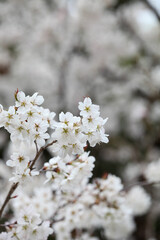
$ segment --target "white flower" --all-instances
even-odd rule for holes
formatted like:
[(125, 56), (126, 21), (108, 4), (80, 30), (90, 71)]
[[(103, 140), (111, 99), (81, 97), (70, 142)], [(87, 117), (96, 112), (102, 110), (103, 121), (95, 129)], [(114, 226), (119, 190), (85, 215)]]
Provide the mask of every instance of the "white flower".
[(8, 180), (11, 181), (15, 183), (20, 182), (21, 182), (21, 183), (25, 181), (33, 176), (35, 176), (39, 175), (39, 172), (34, 170), (31, 171), (27, 165), (24, 169), (24, 167), (18, 167), (20, 166), (16, 167), (15, 172), (13, 172), (13, 175), (15, 175)]
[(145, 171), (144, 173), (146, 178), (149, 182), (153, 182), (157, 183), (160, 182), (160, 158), (158, 161), (152, 162), (147, 166)]
[(8, 232), (6, 233), (1, 233), (0, 235), (0, 239), (8, 240), (12, 239), (14, 240), (18, 239), (33, 240), (47, 240), (48, 236), (53, 233), (53, 229), (50, 228), (50, 222), (48, 221), (42, 221), (39, 214), (36, 213), (35, 210), (31, 204), (28, 206), (23, 206), (23, 207), (20, 211), (16, 213), (16, 222), (13, 227), (14, 228), (8, 228)]
[(30, 101), (32, 105), (41, 105), (44, 101), (44, 100), (43, 96), (38, 95), (38, 93), (34, 93), (32, 96), (31, 98), (30, 96)]
[(48, 139), (50, 138), (48, 137), (50, 137), (48, 133), (34, 132), (33, 137), (36, 141), (39, 147), (41, 147), (45, 145), (45, 140)]
[(66, 124), (63, 126), (67, 125), (65, 126), (73, 125), (73, 114), (69, 112), (65, 113), (65, 115), (62, 111), (59, 115), (59, 120), (60, 122)]
[(6, 163), (8, 166), (13, 168), (14, 170), (13, 174), (14, 176), (9, 179), (9, 181), (18, 182), (22, 182), (26, 179), (31, 178), (29, 177), (39, 175), (39, 172), (34, 170), (31, 171), (29, 167), (30, 165), (30, 161), (29, 157), (21, 153), (16, 152), (11, 155), (11, 159), (6, 162)]
[(107, 238), (115, 240), (124, 239), (125, 239), (132, 233), (135, 228), (135, 225), (131, 216), (125, 216), (125, 215), (120, 218), (122, 219), (116, 219), (116, 215), (114, 219), (109, 222), (108, 223), (105, 230), (105, 234), (107, 237)]
[(83, 153), (84, 150), (83, 149), (86, 145), (86, 140), (85, 136), (81, 131), (81, 121), (80, 117), (76, 117), (72, 114), (68, 112), (65, 115), (62, 111), (59, 116), (59, 118), (60, 122), (54, 124), (55, 128), (56, 128), (54, 133), (53, 131), (52, 138), (58, 141), (52, 146), (52, 150), (55, 152), (56, 152), (61, 156), (66, 156), (67, 154), (71, 155), (72, 154), (79, 154)]
[(88, 117), (91, 116), (96, 117), (94, 116), (99, 116), (99, 106), (97, 105), (92, 104), (92, 102), (90, 98), (88, 97), (87, 96), (84, 100), (84, 102), (79, 102), (79, 107), (78, 107), (80, 111), (80, 115), (84, 117)]
[(29, 157), (27, 156), (22, 155), (24, 154), (18, 153), (13, 153), (13, 155), (11, 155), (11, 160), (8, 160), (6, 163), (7, 165), (11, 167), (15, 167), (20, 165), (24, 166), (25, 164), (25, 168), (27, 166), (29, 162)]
[(99, 187), (101, 191), (100, 195), (101, 197), (105, 197), (109, 200), (113, 198), (115, 196), (123, 189), (123, 184), (122, 186), (121, 180), (120, 178), (115, 176), (111, 174), (108, 174), (107, 179), (97, 179), (97, 181), (99, 185)]
[(29, 96), (25, 96), (24, 92), (20, 91), (21, 92), (18, 92), (16, 96), (17, 98), (16, 105), (14, 106), (18, 107), (18, 111), (23, 113), (25, 110), (29, 108), (30, 101)]
[[(3, 232), (1, 233), (0, 234), (0, 239), (3, 240), (10, 240), (12, 236), (11, 232), (9, 235), (7, 232)], [(11, 239), (16, 240), (14, 238)]]
[(49, 127), (54, 129), (55, 128), (54, 124), (55, 122), (54, 118), (56, 114), (54, 112), (50, 112), (50, 110), (48, 109), (42, 109), (42, 119), (46, 120), (48, 122), (49, 126)]
[(143, 188), (139, 186), (135, 186), (127, 193), (126, 198), (128, 206), (132, 209), (134, 215), (141, 215), (145, 214), (148, 210), (151, 204), (151, 199), (149, 195), (147, 194)]

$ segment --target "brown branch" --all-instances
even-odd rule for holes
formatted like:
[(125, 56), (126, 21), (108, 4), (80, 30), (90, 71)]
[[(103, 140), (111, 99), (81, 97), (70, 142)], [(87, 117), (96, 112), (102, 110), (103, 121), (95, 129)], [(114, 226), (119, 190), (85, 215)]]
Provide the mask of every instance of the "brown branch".
[(144, 3), (154, 14), (159, 22), (160, 24), (160, 15), (155, 7), (147, 0), (142, 0), (143, 3), (144, 1)]
[(17, 182), (18, 183), (13, 183), (10, 189), (4, 202), (0, 210), (0, 219), (2, 215), (2, 214), (4, 210), (4, 209), (12, 197), (11, 197), (13, 193), (16, 189), (18, 187), (19, 183)]
[[(6, 197), (2, 206), (0, 210), (0, 219), (1, 217), (3, 212), (6, 206), (12, 197), (13, 192), (16, 190), (19, 184), (19, 182), (15, 183), (13, 183)], [(39, 157), (43, 151), (44, 150), (56, 142), (58, 141), (55, 140), (53, 141), (50, 143), (49, 143), (45, 146), (40, 148), (40, 149), (37, 153), (35, 157), (30, 166), (30, 170), (32, 170), (34, 165)]]
[(57, 140), (53, 140), (52, 142), (47, 144), (44, 148), (44, 150), (49, 147), (53, 145), (53, 144), (57, 142)]
[(30, 168), (29, 166), (30, 170), (32, 170), (34, 165), (41, 154), (45, 148), (43, 147), (41, 147), (39, 151), (37, 153), (35, 157), (31, 163)]
[(141, 182), (136, 182), (127, 186), (124, 187), (125, 192), (126, 191), (131, 190), (129, 189), (135, 186), (152, 186), (158, 184), (160, 184), (160, 182), (151, 182), (143, 181)]
[(35, 157), (30, 166), (30, 170), (32, 170), (34, 165), (35, 165), (36, 162), (39, 157), (44, 150), (50, 146), (57, 142), (57, 140), (52, 141), (51, 143), (49, 143), (45, 146), (40, 148)]

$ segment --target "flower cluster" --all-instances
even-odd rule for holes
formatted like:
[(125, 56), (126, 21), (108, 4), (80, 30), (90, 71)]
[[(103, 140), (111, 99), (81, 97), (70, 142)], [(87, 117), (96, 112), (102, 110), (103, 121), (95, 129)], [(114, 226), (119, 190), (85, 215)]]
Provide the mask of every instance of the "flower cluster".
[[(7, 232), (0, 235), (5, 239), (11, 238), (40, 239), (46, 239), (52, 231), (49, 227), (49, 222), (42, 222), (42, 220), (51, 219), (56, 211), (57, 212), (56, 218), (63, 214), (58, 212), (63, 209), (63, 204), (73, 203), (73, 199), (84, 191), (92, 174), (95, 158), (88, 155), (90, 154), (84, 151), (88, 141), (92, 147), (97, 143), (102, 142), (109, 142), (103, 126), (107, 122), (100, 117), (99, 106), (93, 104), (90, 98), (85, 98), (83, 103), (79, 102), (80, 116), (77, 117), (68, 112), (66, 114), (62, 112), (59, 115), (59, 122), (54, 121), (55, 113), (39, 106), (43, 103), (44, 99), (36, 93), (31, 96), (27, 96), (22, 92), (17, 91), (15, 94), (16, 101), (14, 106), (10, 107), (7, 112), (1, 105), (0, 118), (0, 127), (4, 127), (10, 134), (10, 137), (13, 144), (13, 153), (10, 158), (6, 163), (8, 167), (14, 168), (13, 175), (10, 179), (16, 186), (21, 185), (17, 193), (17, 200), (12, 206), (15, 217), (13, 227), (7, 228)], [(24, 184), (27, 185), (28, 179), (45, 172), (48, 184), (47, 188), (37, 188), (29, 197), (24, 191)], [(34, 165), (40, 154), (47, 146), (51, 146), (51, 150), (59, 155), (52, 158), (47, 162), (45, 162), (41, 170), (36, 170)], [(30, 159), (33, 154), (33, 145), (35, 148), (35, 155), (34, 159)], [(53, 131), (51, 137), (49, 134), (49, 127)], [(67, 212), (71, 210), (71, 206), (68, 206)], [(78, 207), (77, 218), (81, 208)], [(46, 143), (46, 139), (50, 139), (49, 143)], [(11, 193), (17, 189), (10, 189)], [(26, 214), (22, 209), (26, 208)], [(46, 230), (41, 234), (45, 226)], [(74, 207), (76, 212), (77, 204)], [(77, 192), (72, 190), (77, 189)], [(56, 193), (54, 198), (53, 193)], [(8, 200), (10, 200), (10, 195)]]
[(24, 190), (24, 189), (18, 192), (18, 196), (16, 200), (12, 203), (13, 209), (14, 212), (17, 213), (21, 211), (24, 207), (32, 206), (32, 209), (39, 214), (40, 214), (42, 220), (46, 220), (51, 218), (54, 214), (58, 206), (58, 200), (56, 199), (55, 198), (52, 193), (52, 188), (48, 187), (45, 186), (44, 188), (43, 186), (38, 188), (38, 187), (33, 189), (33, 193), (31, 198), (25, 191)]
[[(16, 199), (9, 205), (14, 215), (4, 225), (7, 231), (0, 233), (0, 239), (5, 240), (15, 240), (19, 239), (32, 240), (46, 240), (51, 233), (56, 240), (99, 240), (94, 234), (95, 228), (103, 229), (103, 235), (110, 239), (126, 239), (133, 231), (135, 227), (133, 216), (144, 214), (148, 209), (150, 205), (150, 199), (144, 189), (134, 188), (126, 194), (124, 190), (120, 178), (110, 174), (106, 174), (104, 178), (97, 178), (91, 181), (92, 173), (94, 167), (95, 157), (88, 155), (91, 153), (85, 151), (88, 144), (92, 147), (101, 142), (108, 143), (108, 135), (105, 133), (104, 126), (107, 120), (100, 117), (100, 110), (98, 105), (94, 105), (89, 97), (85, 98), (84, 101), (79, 103), (80, 116), (74, 116), (69, 112), (66, 113), (60, 112), (58, 122), (54, 121), (55, 113), (38, 105), (43, 103), (43, 97), (36, 93), (31, 96), (27, 96), (22, 92), (16, 92), (15, 97), (16, 99), (15, 106), (11, 107), (6, 112), (1, 105), (0, 120), (0, 126), (5, 128), (10, 133), (13, 146), (13, 152), (10, 158), (5, 164), (14, 170), (13, 175), (9, 180), (14, 182), (3, 204), (1, 198), (0, 218), (7, 203), (13, 198)], [(57, 153), (41, 165), (34, 165), (42, 152), (50, 146), (50, 154)], [(30, 183), (27, 179), (32, 180), (33, 189), (27, 190)], [(134, 196), (138, 194), (141, 196), (134, 201)]]
[[(25, 142), (31, 147), (35, 142), (37, 149), (44, 146), (47, 139), (51, 138), (55, 142), (52, 146), (52, 151), (57, 153), (61, 157), (67, 156), (67, 159), (61, 159), (58, 157), (50, 160), (44, 167), (47, 171), (46, 175), (47, 179), (55, 178), (55, 181), (59, 181), (62, 186), (64, 182), (70, 181), (73, 179), (77, 178), (77, 181), (84, 177), (79, 177), (89, 171), (87, 178), (91, 177), (91, 172), (93, 168), (93, 158), (89, 158), (85, 160), (85, 153), (80, 159), (73, 162), (72, 155), (83, 154), (85, 146), (87, 145), (87, 140), (93, 147), (96, 143), (103, 142), (109, 142), (103, 126), (106, 123), (107, 119), (104, 120), (100, 117), (99, 106), (93, 104), (90, 98), (85, 98), (83, 103), (79, 103), (80, 117), (73, 116), (73, 114), (68, 112), (66, 114), (62, 112), (59, 115), (59, 122), (54, 121), (55, 113), (43, 108), (39, 106), (43, 103), (44, 99), (36, 93), (31, 96), (27, 96), (22, 92), (17, 91), (15, 95), (16, 101), (14, 106), (10, 107), (6, 112), (1, 105), (0, 119), (1, 127), (5, 127), (11, 135), (11, 141), (15, 143), (19, 142), (20, 143)], [(26, 177), (38, 175), (40, 172), (32, 170), (32, 162), (29, 157), (20, 152), (13, 153), (10, 160), (7, 161), (7, 165), (15, 169), (14, 177), (10, 179), (11, 181), (18, 182), (25, 179)], [(48, 133), (48, 128), (54, 129), (51, 137)], [(77, 175), (78, 171), (82, 174)]]
[(90, 98), (85, 98), (84, 102), (80, 102), (79, 105), (80, 115), (82, 116), (83, 130), (86, 135), (87, 135), (87, 139), (92, 147), (93, 147), (99, 142), (101, 142), (108, 143), (108, 139), (103, 126), (107, 121), (107, 117), (106, 119), (102, 119), (100, 116), (99, 107), (100, 106), (92, 104), (92, 102)]
[(25, 179), (31, 176), (35, 176), (39, 174), (39, 172), (37, 171), (32, 170), (30, 167), (30, 162), (31, 164), (29, 157), (24, 155), (20, 153), (15, 152), (12, 156), (11, 154), (11, 160), (9, 160), (6, 162), (7, 166), (11, 167), (15, 169), (15, 172), (13, 172), (14, 177), (12, 177), (8, 180), (15, 182), (25, 181)]
[(108, 141), (108, 135), (105, 134), (104, 124), (106, 123), (107, 119), (104, 119), (100, 117), (99, 107), (98, 105), (94, 105), (89, 97), (88, 97), (84, 99), (84, 102), (80, 102), (79, 104), (80, 116), (82, 117), (77, 117), (72, 114), (68, 112), (65, 115), (63, 112), (59, 114), (59, 122), (52, 125), (55, 129), (54, 133), (52, 135), (53, 140), (57, 140), (57, 143), (53, 145), (52, 150), (62, 157), (68, 154), (70, 155), (73, 154), (82, 154), (84, 151), (84, 147), (86, 147), (88, 141), (92, 147), (96, 145), (98, 143), (103, 142), (107, 143)]
[[(102, 104), (101, 114), (108, 114), (111, 120), (107, 131), (112, 132), (112, 144), (108, 147), (103, 149), (101, 156), (104, 160), (99, 163), (108, 166), (108, 160), (115, 164), (118, 173), (125, 177), (121, 171), (127, 164), (125, 181), (133, 187), (133, 182), (137, 182), (141, 179), (146, 163), (158, 159), (160, 138), (158, 128), (160, 121), (160, 101), (158, 89), (160, 88), (160, 50), (159, 38), (160, 32), (158, 11), (153, 7), (156, 1), (152, 0), (140, 1), (94, 0), (46, 0), (23, 1), (15, 0), (0, 0), (0, 70), (1, 86), (0, 93), (1, 101), (6, 104), (10, 104), (11, 96), (7, 93), (12, 91), (16, 84), (28, 92), (37, 91), (42, 92), (47, 98), (47, 104), (57, 112), (70, 106), (70, 109), (75, 109), (77, 100), (88, 94), (94, 97), (95, 101)], [(5, 160), (10, 159), (7, 163), (9, 173), (4, 172), (5, 177), (0, 179), (0, 206), (2, 206), (10, 186), (9, 178), (14, 182), (24, 182), (23, 190), (31, 203), (34, 198), (37, 207), (39, 203), (40, 215), (44, 215), (45, 202), (41, 192), (40, 197), (42, 201), (33, 193), (25, 192), (24, 188), (27, 184), (27, 179), (32, 180), (29, 188), (34, 188), (33, 181), (43, 176), (43, 182), (47, 182), (44, 188), (50, 187), (53, 191), (51, 200), (46, 199), (46, 205), (53, 202), (53, 196), (58, 196), (60, 202), (62, 193), (71, 192), (67, 196), (72, 202), (85, 188), (93, 167), (92, 162), (78, 162), (84, 153), (84, 148), (88, 143), (93, 146), (103, 139), (104, 143), (108, 141), (103, 129), (105, 120), (100, 119), (99, 113), (99, 107), (92, 104), (90, 98), (85, 98), (84, 102), (79, 104), (80, 116), (76, 117), (69, 113), (61, 113), (58, 123), (52, 122), (53, 118), (47, 120), (47, 125), (50, 121), (54, 132), (52, 136), (57, 143), (53, 145), (50, 160), (46, 151), (41, 160), (36, 162), (32, 168), (36, 154), (35, 142), (39, 150), (45, 143), (47, 139), (51, 142), (50, 131), (45, 131), (45, 126), (41, 124), (40, 131), (34, 124), (47, 114), (51, 115), (47, 109), (43, 109), (43, 114), (39, 114), (43, 97), (35, 96), (37, 106), (29, 103), (29, 96), (25, 97), (23, 93), (16, 93), (16, 104), (7, 111), (5, 117), (5, 111), (0, 106), (2, 125), (11, 132), (12, 141), (14, 145), (11, 157), (9, 157), (7, 143), (1, 134), (0, 141), (6, 149), (2, 153)], [(127, 195), (130, 208), (133, 208), (133, 215), (141, 214), (147, 209), (148, 201), (144, 192), (132, 188)], [(160, 167), (158, 161), (149, 165), (145, 172), (145, 176), (150, 185), (147, 189), (149, 193), (151, 185), (160, 181)], [(36, 109), (32, 121), (17, 111), (25, 110), (27, 113), (27, 106)], [(89, 232), (73, 238), (89, 239), (95, 235)], [(152, 194), (154, 201), (154, 207), (159, 201), (156, 187), (156, 194)], [(157, 221), (157, 211), (153, 211), (152, 221), (154, 225)], [(69, 127), (65, 124), (60, 126), (66, 116), (70, 119)], [(144, 223), (145, 227), (142, 229), (147, 229), (150, 218), (150, 213)], [(5, 214), (11, 207), (8, 203), (3, 212)], [(23, 156), (24, 160), (17, 159), (15, 153)], [(0, 174), (5, 170), (4, 166), (0, 165)], [(18, 197), (10, 202), (17, 202), (20, 195), (18, 191)], [(28, 151), (21, 150), (24, 143)], [(41, 168), (39, 176), (33, 178), (33, 174), (37, 174)], [(34, 155), (30, 155), (31, 148), (34, 148)], [(138, 229), (142, 228), (138, 220)], [(47, 207), (47, 218), (50, 218)], [(117, 232), (122, 230), (117, 226)], [(15, 118), (11, 120), (13, 112)], [(128, 162), (132, 163), (128, 169)], [(152, 229), (149, 235), (153, 235)], [(133, 239), (137, 237), (135, 232)], [(102, 170), (106, 171), (103, 165)]]
[(15, 240), (19, 239), (32, 240), (47, 240), (48, 236), (53, 233), (53, 229), (48, 225), (50, 225), (49, 221), (42, 221), (39, 214), (37, 214), (31, 206), (29, 206), (26, 208), (21, 210), (16, 217), (16, 221), (12, 223), (9, 223), (7, 228), (7, 232), (1, 233), (0, 236), (2, 240), (7, 240), (11, 239)]
[(45, 140), (49, 138), (49, 134), (47, 132), (48, 128), (53, 126), (52, 125), (53, 119), (55, 115), (55, 113), (49, 111), (49, 109), (45, 109), (39, 106), (43, 103), (44, 100), (43, 97), (38, 95), (38, 93), (33, 94), (33, 96), (25, 96), (24, 92), (19, 92), (17, 91), (15, 95), (16, 101), (14, 106), (9, 107), (8, 111), (4, 110), (2, 106), (1, 105), (0, 122), (0, 127), (5, 127), (5, 128), (11, 135), (11, 141), (15, 142), (18, 141), (22, 141), (30, 145), (36, 141), (36, 142), (39, 147), (44, 146), (45, 142)]
[(50, 181), (51, 179), (52, 183), (53, 189), (58, 189), (60, 188), (66, 191), (68, 191), (72, 188), (76, 187), (78, 184), (82, 187), (85, 186), (88, 181), (88, 180), (92, 175), (92, 171), (94, 167), (94, 164), (95, 158), (91, 156), (87, 156), (90, 154), (86, 152), (81, 155), (79, 155), (75, 158), (68, 156), (64, 158), (56, 157), (50, 159), (48, 163), (45, 163), (43, 168), (46, 172), (46, 178), (47, 178), (46, 182)]
[[(57, 235), (58, 240), (63, 239), (72, 239), (72, 232), (78, 225), (78, 229), (89, 230), (91, 231), (96, 228), (101, 227), (105, 229), (105, 235), (112, 239), (120, 239), (124, 238), (133, 231), (134, 225), (130, 208), (128, 208), (125, 201), (125, 197), (121, 191), (123, 187), (119, 178), (113, 175), (109, 174), (107, 179), (97, 179), (92, 183), (87, 185), (86, 189), (79, 196), (76, 200), (74, 204), (68, 203), (64, 208), (60, 209), (55, 219), (54, 229)], [(122, 226), (122, 222), (126, 223)]]

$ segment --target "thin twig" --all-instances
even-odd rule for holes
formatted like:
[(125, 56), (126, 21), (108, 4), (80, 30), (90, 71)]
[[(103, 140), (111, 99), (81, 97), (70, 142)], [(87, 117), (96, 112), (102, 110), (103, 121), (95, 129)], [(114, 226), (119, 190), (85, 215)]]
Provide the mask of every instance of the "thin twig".
[(143, 181), (141, 182), (137, 182), (129, 185), (125, 187), (124, 188), (125, 191), (130, 190), (130, 188), (134, 187), (135, 186), (150, 186), (158, 184), (160, 184), (160, 182), (151, 182)]
[(37, 153), (35, 157), (31, 163), (30, 168), (29, 166), (30, 170), (32, 170), (34, 165), (41, 154), (43, 152), (44, 148), (45, 147), (41, 147), (39, 151)]
[(0, 219), (2, 215), (2, 214), (4, 210), (4, 209), (10, 200), (13, 193), (16, 189), (18, 187), (19, 183), (17, 182), (18, 183), (13, 183), (10, 189), (4, 202), (0, 210)]
[(52, 146), (55, 142), (56, 144), (57, 140), (53, 140), (52, 142), (47, 144), (44, 148), (44, 150), (50, 146)]
[(41, 154), (45, 149), (57, 142), (57, 140), (52, 141), (51, 143), (49, 143), (45, 146), (40, 148), (35, 157), (30, 166), (30, 170), (32, 170), (34, 165)]

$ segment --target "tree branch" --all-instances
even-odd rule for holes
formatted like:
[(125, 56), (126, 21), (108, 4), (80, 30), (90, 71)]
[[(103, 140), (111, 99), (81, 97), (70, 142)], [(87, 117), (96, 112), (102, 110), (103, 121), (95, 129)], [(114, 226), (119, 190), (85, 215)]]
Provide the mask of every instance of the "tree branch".
[(2, 214), (4, 210), (4, 209), (10, 200), (13, 193), (15, 191), (19, 184), (19, 182), (15, 183), (13, 183), (10, 189), (4, 202), (0, 210), (0, 219), (2, 215)]
[(152, 186), (158, 184), (160, 184), (160, 182), (151, 182), (143, 181), (141, 182), (136, 182), (127, 186), (124, 187), (125, 192), (126, 191), (131, 190), (129, 189), (135, 186)]
[(159, 22), (160, 24), (160, 15), (155, 7), (147, 0), (141, 0), (143, 3), (144, 1), (144, 3), (154, 14)]
[(57, 140), (52, 141), (51, 143), (49, 143), (45, 146), (40, 148), (40, 149), (37, 153), (35, 157), (30, 166), (30, 170), (32, 170), (34, 165), (35, 165), (36, 162), (39, 157), (44, 150), (50, 146), (57, 142)]

